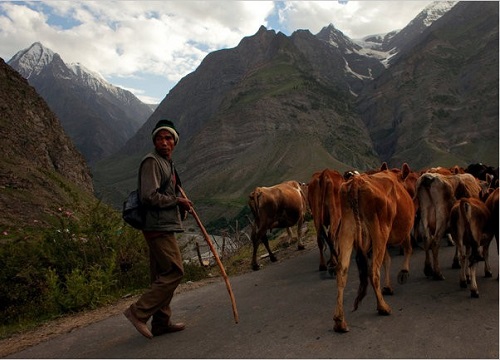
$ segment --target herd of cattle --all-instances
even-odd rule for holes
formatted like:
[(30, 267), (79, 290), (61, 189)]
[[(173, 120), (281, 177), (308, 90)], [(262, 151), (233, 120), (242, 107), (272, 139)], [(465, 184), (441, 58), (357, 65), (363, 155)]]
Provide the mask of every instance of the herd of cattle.
[[(425, 253), (424, 274), (437, 280), (444, 279), (439, 266), (439, 253), (440, 241), (445, 237), (457, 246), (452, 266), (460, 269), (460, 286), (466, 288), (469, 282), (471, 297), (480, 297), (476, 281), (476, 269), (478, 261), (485, 261), (485, 276), (492, 277), (487, 251), (494, 236), (498, 247), (499, 213), (498, 169), (481, 164), (471, 164), (465, 169), (457, 166), (450, 168), (437, 167), (415, 172), (405, 163), (401, 169), (389, 169), (385, 162), (380, 169), (363, 173), (352, 171), (341, 174), (337, 171), (328, 169), (314, 173), (308, 184), (301, 184), (296, 181), (287, 181), (271, 187), (258, 187), (250, 194), (249, 205), (254, 217), (251, 237), (253, 245), (252, 268), (258, 271), (257, 252), (260, 241), (266, 247), (271, 261), (277, 261), (269, 246), (267, 231), (276, 228), (286, 228), (291, 238), (290, 227), (297, 225), (298, 248), (303, 250), (302, 237), (302, 227), (306, 213), (310, 212), (314, 221), (320, 256), (319, 270), (335, 272), (337, 287), (337, 303), (334, 315), (334, 331), (343, 332), (348, 331), (343, 308), (343, 295), (352, 252), (354, 248), (360, 283), (354, 306), (355, 311), (365, 295), (370, 280), (376, 296), (378, 314), (390, 315), (391, 309), (382, 296), (393, 293), (389, 270), (391, 260), (387, 246), (402, 246), (404, 259), (397, 281), (402, 284), (408, 280), (413, 245), (423, 241)], [(384, 269), (383, 288), (380, 283), (382, 265)], [(324, 254), (328, 248), (329, 252), (328, 260)]]

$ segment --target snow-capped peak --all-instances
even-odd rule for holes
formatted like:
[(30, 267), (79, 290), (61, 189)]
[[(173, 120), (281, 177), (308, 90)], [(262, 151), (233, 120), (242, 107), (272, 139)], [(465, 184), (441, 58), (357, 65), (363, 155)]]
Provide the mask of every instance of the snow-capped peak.
[(51, 49), (46, 48), (39, 42), (34, 42), (28, 49), (22, 50), (16, 53), (9, 63), (16, 62), (18, 65), (19, 71), (24, 77), (28, 79), (31, 75), (35, 75), (39, 74), (42, 69), (53, 61), (54, 53)]
[(430, 4), (422, 10), (421, 14), (423, 15), (422, 21), (425, 26), (429, 26), (438, 19), (442, 16), (454, 6), (459, 2), (457, 1), (435, 1)]
[[(28, 48), (20, 51), (14, 55), (12, 59), (7, 63), (14, 64), (17, 71), (28, 80), (31, 76), (36, 76), (40, 74), (46, 66), (48, 66), (54, 61), (54, 57), (58, 55), (48, 48), (44, 47), (40, 42), (35, 42)], [(116, 94), (119, 90), (124, 91), (108, 83), (102, 75), (94, 71), (88, 69), (80, 63), (64, 63), (65, 67), (73, 74), (69, 76), (80, 83), (84, 84), (95, 91), (100, 91), (100, 89), (104, 88)], [(69, 73), (61, 74), (59, 75), (62, 76), (67, 77)]]

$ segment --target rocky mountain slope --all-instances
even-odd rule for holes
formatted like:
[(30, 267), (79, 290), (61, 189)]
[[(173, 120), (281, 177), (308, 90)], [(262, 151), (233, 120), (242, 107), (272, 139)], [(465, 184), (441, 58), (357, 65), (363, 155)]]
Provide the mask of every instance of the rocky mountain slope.
[(396, 165), (407, 160), (418, 168), (434, 164), (448, 165), (481, 162), (498, 166), (498, 114), (498, 63), (498, 2), (488, 2), (480, 4), (461, 2), (424, 32), (417, 45), (400, 53), (388, 71), (366, 86), (358, 101), (358, 110), (369, 131), (380, 159)]
[(38, 93), (42, 96), (59, 118), (66, 132), (73, 140), (77, 148), (84, 156), (88, 163), (92, 164), (118, 151), (125, 143), (144, 123), (152, 113), (151, 107), (143, 103), (130, 92), (114, 86), (108, 83), (98, 74), (92, 72), (79, 64), (66, 64), (58, 54), (38, 43), (34, 43), (28, 48), (20, 51), (7, 62), (33, 85)]
[(77, 151), (70, 138), (66, 135), (57, 118), (44, 101), (22, 76), (0, 59), (0, 107), (1, 111), (0, 124), (0, 171), (0, 206), (3, 210), (0, 220), (0, 226), (7, 236), (11, 228), (19, 230), (41, 225), (49, 221), (52, 215), (71, 210), (76, 206), (82, 206), (93, 199), (93, 185), (90, 170), (81, 154)]

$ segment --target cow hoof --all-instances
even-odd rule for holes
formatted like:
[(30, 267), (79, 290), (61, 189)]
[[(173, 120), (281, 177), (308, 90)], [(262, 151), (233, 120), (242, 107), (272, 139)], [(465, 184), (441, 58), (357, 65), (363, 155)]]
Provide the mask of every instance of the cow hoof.
[(471, 298), (479, 298), (479, 294), (477, 290), (471, 290)]
[(434, 273), (433, 275), (433, 279), (435, 280), (442, 281), (440, 280), (445, 280), (445, 277), (440, 273)]
[(429, 277), (434, 276), (434, 272), (431, 266), (429, 265), (425, 265), (424, 270), (424, 272), (425, 276)]
[(270, 256), (270, 261), (272, 262), (276, 262), (277, 261), (277, 257), (275, 256)]
[(487, 273), (486, 271), (484, 277), (487, 278), (491, 278), (492, 276), (492, 272), (487, 271)]
[(260, 266), (256, 264), (254, 264), (253, 266), (252, 264), (252, 269), (255, 271), (260, 270)]
[(349, 330), (345, 321), (341, 321), (343, 322), (336, 322), (334, 326), (334, 331), (340, 333), (345, 333), (349, 332)]
[(331, 277), (335, 277), (336, 275), (335, 268), (331, 267), (328, 270), (328, 272)]
[(463, 288), (467, 288), (467, 282), (464, 280), (460, 280), (460, 287)]
[(305, 246), (303, 245), (298, 245), (298, 250), (304, 250), (305, 248)]
[(461, 267), (459, 262), (458, 259), (454, 259), (452, 265), (452, 269), (460, 269)]
[(379, 315), (386, 316), (390, 315), (391, 314), (391, 310), (389, 309), (384, 309), (380, 308), (378, 309), (377, 310)]
[(389, 287), (383, 287), (382, 290), (382, 294), (385, 295), (394, 295), (394, 291)]
[(327, 271), (327, 266), (325, 265), (321, 265), (320, 264), (319, 269), (320, 272)]
[(408, 281), (409, 275), (409, 271), (405, 270), (401, 270), (398, 275), (398, 277), (397, 279), (399, 284), (404, 284)]

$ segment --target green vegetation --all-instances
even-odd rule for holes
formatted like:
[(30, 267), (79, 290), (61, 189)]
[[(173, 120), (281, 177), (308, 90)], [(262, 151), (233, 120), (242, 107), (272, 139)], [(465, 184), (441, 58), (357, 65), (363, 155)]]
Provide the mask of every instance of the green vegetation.
[[(149, 285), (149, 259), (147, 246), (140, 232), (124, 224), (119, 213), (98, 202), (92, 209), (78, 213), (62, 211), (58, 217), (58, 224), (44, 228), (27, 230), (23, 233), (15, 234), (5, 231), (0, 242), (0, 328), (0, 338), (5, 338), (16, 332), (32, 328), (46, 321), (63, 315), (96, 308), (113, 302), (126, 295), (136, 293)], [(195, 264), (186, 264), (184, 281), (196, 281), (206, 277), (209, 271)]]

